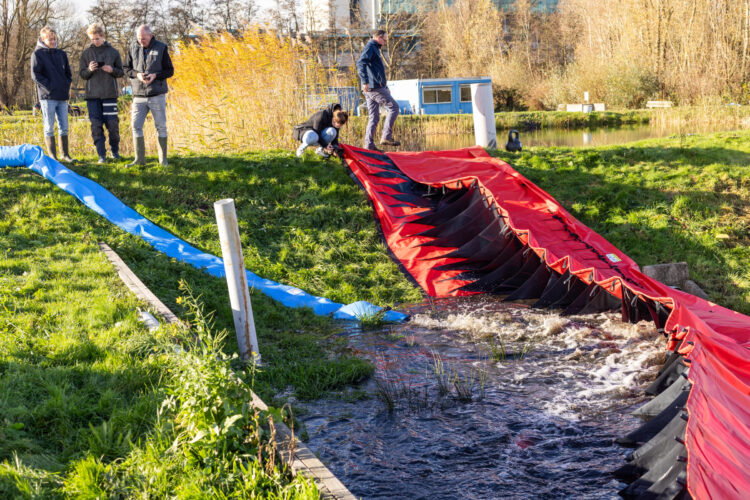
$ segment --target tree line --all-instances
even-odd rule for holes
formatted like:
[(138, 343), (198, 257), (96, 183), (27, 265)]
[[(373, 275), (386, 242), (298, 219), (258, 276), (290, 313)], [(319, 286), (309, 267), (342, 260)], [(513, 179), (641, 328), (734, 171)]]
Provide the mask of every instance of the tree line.
[[(384, 54), (389, 79), (476, 76), (491, 76), (497, 109), (553, 109), (563, 102), (580, 102), (586, 90), (594, 100), (618, 107), (640, 107), (649, 99), (669, 99), (686, 105), (712, 97), (745, 104), (750, 99), (750, 0), (714, 0), (705, 3), (692, 0), (560, 0), (555, 11), (544, 9), (541, 0), (516, 0), (512, 2), (493, 0), (411, 0), (403, 3), (406, 8), (380, 14), (379, 23), (388, 32), (390, 42)], [(262, 22), (265, 28), (310, 48), (320, 63), (331, 68), (331, 82), (357, 85), (354, 61), (368, 37), (369, 20), (360, 19), (355, 8), (350, 22), (340, 26), (332, 15), (326, 32), (304, 33), (304, 18), (317, 15), (304, 0), (276, 0), (271, 11), (261, 12), (254, 0), (99, 0), (88, 12), (88, 20), (104, 24), (110, 42), (123, 53), (137, 24), (149, 23), (159, 38), (171, 43), (199, 41), (201, 34), (222, 31), (238, 33), (248, 25)], [(60, 36), (60, 47), (68, 51), (73, 65), (87, 44), (83, 22), (75, 20), (71, 6), (62, 0), (0, 0), (0, 108), (27, 107), (35, 101), (28, 75), (28, 62), (41, 26), (53, 24)]]

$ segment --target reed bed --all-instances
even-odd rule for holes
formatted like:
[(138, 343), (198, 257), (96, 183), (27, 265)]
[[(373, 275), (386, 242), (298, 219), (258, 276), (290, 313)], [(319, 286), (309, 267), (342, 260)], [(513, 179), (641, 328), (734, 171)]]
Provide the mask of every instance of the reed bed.
[[(0, 146), (15, 146), (23, 144), (32, 144), (44, 147), (42, 115), (33, 116), (27, 115), (19, 117), (14, 116), (0, 117)], [(71, 117), (69, 119), (69, 133), (70, 149), (72, 157), (97, 157), (91, 135), (90, 122), (86, 116)], [(130, 107), (126, 108), (120, 115), (120, 153), (126, 156), (133, 155), (133, 148), (130, 125)], [(150, 114), (144, 126), (144, 134), (146, 139), (147, 155), (156, 155), (157, 140), (155, 128)], [(175, 129), (168, 115), (168, 125), (170, 132)]]
[(708, 101), (694, 106), (685, 106), (652, 110), (650, 123), (654, 127), (666, 129), (684, 129), (693, 132), (711, 132), (732, 129), (750, 128), (750, 106), (719, 104)]
[(171, 84), (172, 91), (169, 101), (169, 113), (173, 142), (177, 148), (193, 151), (230, 151), (290, 147), (293, 141), (291, 136), (292, 126), (304, 119), (306, 88), (314, 88), (325, 83), (325, 74), (305, 47), (287, 39), (283, 39), (272, 33), (263, 33), (251, 28), (239, 37), (223, 34), (205, 38), (199, 42), (178, 46), (173, 57), (176, 72)]

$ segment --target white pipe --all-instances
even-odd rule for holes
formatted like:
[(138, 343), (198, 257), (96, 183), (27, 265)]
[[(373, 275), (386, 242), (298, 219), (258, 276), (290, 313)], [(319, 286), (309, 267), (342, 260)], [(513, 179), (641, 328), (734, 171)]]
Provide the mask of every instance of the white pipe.
[(252, 358), (256, 362), (260, 362), (260, 357), (250, 297), (235, 208), (234, 199), (224, 199), (214, 203), (225, 271), (238, 344), (241, 358), (245, 360)]
[(471, 88), (472, 104), (476, 145), (492, 149), (497, 149), (497, 141), (492, 90), (491, 83), (472, 83)]

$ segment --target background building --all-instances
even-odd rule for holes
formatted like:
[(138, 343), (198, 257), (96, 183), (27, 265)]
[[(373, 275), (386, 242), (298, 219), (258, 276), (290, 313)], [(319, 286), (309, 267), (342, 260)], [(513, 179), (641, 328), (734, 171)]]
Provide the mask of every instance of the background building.
[(462, 113), (471, 114), (473, 111), (470, 84), (475, 83), (491, 83), (491, 79), (487, 77), (469, 78), (414, 79), (390, 81), (387, 85), (398, 104), (403, 114), (455, 114)]
[[(413, 0), (303, 0), (303, 32), (310, 33), (329, 31), (340, 33), (344, 33), (348, 30), (359, 29), (367, 31), (375, 29), (380, 25), (382, 14), (392, 14), (403, 11), (412, 12), (420, 2)], [(537, 9), (541, 12), (553, 12), (557, 7), (559, 0), (538, 0)], [(512, 12), (515, 0), (494, 0), (501, 9)], [(449, 5), (454, 0), (446, 0)]]

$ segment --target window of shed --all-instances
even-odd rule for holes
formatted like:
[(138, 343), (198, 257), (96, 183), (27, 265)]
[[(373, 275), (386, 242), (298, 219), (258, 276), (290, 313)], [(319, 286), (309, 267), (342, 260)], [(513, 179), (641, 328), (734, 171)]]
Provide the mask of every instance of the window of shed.
[(452, 103), (452, 91), (451, 87), (423, 87), (423, 104), (429, 104)]
[(466, 84), (468, 85), (461, 85), (460, 88), (460, 102), (470, 102), (472, 101), (471, 94), (471, 88), (470, 84)]

